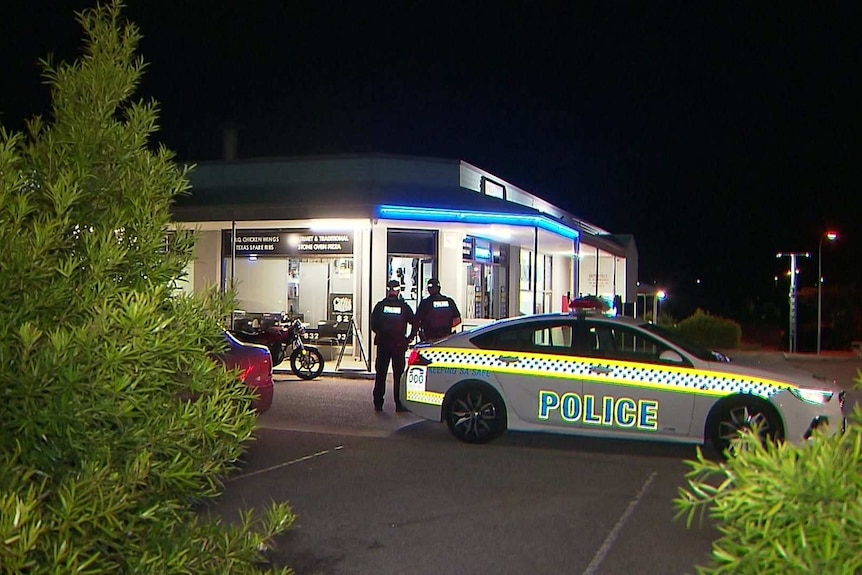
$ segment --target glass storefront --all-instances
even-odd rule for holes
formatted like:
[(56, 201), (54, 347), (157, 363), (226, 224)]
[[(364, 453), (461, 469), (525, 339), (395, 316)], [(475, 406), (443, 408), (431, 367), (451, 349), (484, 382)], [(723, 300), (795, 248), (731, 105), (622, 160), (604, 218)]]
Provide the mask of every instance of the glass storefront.
[(418, 303), (428, 294), (424, 291), (427, 280), (435, 276), (436, 272), (437, 244), (437, 232), (429, 230), (412, 230), (390, 229), (387, 232), (387, 272), (388, 280), (398, 280), (401, 284), (401, 295), (404, 300), (415, 312), (418, 308)]
[(335, 232), (315, 233), (309, 230), (237, 230), (237, 241), (233, 252), (230, 231), (223, 231), (222, 266), (223, 290), (234, 284), (240, 308), (248, 316), (273, 316), (282, 314), (300, 319), (313, 330), (323, 326), (348, 322), (353, 310), (354, 273), (353, 232)]
[(469, 236), (464, 239), (462, 250), (462, 257), (464, 261), (466, 283), (464, 318), (469, 319), (500, 319), (508, 316), (508, 269), (509, 249), (507, 245), (476, 237)]
[(537, 313), (547, 313), (552, 311), (553, 285), (553, 256), (540, 254), (537, 259), (535, 252), (521, 248), (519, 256), (520, 271), (519, 276), (519, 313), (526, 315)]

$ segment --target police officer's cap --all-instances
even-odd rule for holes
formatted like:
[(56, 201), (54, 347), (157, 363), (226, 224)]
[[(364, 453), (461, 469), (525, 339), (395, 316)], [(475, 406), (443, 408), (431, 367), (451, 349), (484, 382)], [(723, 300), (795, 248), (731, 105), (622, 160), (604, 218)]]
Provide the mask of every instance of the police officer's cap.
[(434, 278), (430, 278), (427, 283), (427, 287), (440, 287), (440, 283), (438, 279)]
[(400, 290), (401, 285), (399, 281), (397, 280), (390, 280), (387, 285), (388, 289), (393, 290)]

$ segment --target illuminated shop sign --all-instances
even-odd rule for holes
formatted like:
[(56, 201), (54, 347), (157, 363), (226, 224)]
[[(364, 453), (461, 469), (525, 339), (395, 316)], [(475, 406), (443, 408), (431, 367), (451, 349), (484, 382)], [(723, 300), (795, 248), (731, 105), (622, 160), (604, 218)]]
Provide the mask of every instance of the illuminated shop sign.
[(462, 259), (465, 261), (471, 261), (484, 264), (491, 263), (505, 265), (507, 264), (507, 246), (493, 241), (471, 236), (467, 236), (463, 241), (462, 246)]
[[(309, 230), (292, 230), (288, 231), (272, 230), (237, 230), (235, 252), (237, 256), (296, 256), (319, 255), (353, 255), (353, 232), (326, 231), (322, 233), (314, 233)], [(223, 254), (226, 258), (231, 256), (231, 232), (226, 230), (223, 234)]]
[(477, 238), (475, 241), (475, 260), (482, 262), (490, 262), (492, 259), (491, 244), (489, 241), (483, 240)]
[(462, 245), (462, 259), (469, 261), (473, 260), (474, 254), (474, 247), (473, 238), (468, 236), (463, 240)]
[(345, 293), (332, 293), (329, 297), (329, 317), (338, 319), (338, 321), (348, 321), (350, 316), (353, 314), (353, 294)]

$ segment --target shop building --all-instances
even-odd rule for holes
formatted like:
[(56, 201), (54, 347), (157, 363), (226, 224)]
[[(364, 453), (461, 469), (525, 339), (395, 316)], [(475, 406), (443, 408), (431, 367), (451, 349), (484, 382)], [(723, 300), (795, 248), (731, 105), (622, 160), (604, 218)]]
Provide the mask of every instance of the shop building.
[(200, 236), (184, 289), (199, 290), (214, 284), (224, 289), (234, 284), (245, 316), (283, 313), (303, 319), (312, 335), (346, 341), (355, 357), (360, 353), (352, 337), (356, 332), (370, 351), (369, 316), (375, 302), (384, 297), (386, 283), (393, 278), (401, 281), (403, 298), (415, 309), (423, 296), (428, 278), (438, 277), (444, 293), (456, 300), (466, 327), (514, 315), (563, 310), (567, 296), (596, 295), (623, 305), (636, 300), (637, 252), (632, 236), (614, 235), (510, 183), (464, 161), (382, 155), (348, 156), (238, 160), (198, 164), (191, 176), (192, 194), (179, 198), (173, 209), (174, 220), (184, 227), (199, 229)]

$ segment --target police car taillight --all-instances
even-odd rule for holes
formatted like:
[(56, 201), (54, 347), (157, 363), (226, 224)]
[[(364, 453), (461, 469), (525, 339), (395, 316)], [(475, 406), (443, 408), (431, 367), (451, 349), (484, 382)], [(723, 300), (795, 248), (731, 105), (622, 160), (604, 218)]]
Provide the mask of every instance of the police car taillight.
[(418, 365), (419, 366), (429, 365), (431, 362), (420, 355), (418, 351), (414, 348), (411, 352), (408, 358), (407, 365), (410, 366)]

